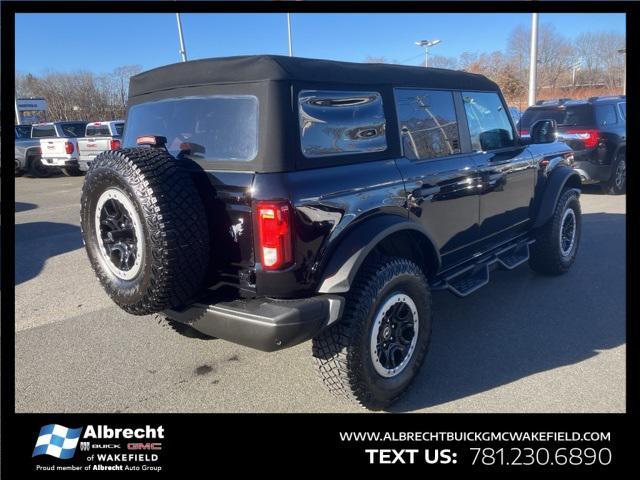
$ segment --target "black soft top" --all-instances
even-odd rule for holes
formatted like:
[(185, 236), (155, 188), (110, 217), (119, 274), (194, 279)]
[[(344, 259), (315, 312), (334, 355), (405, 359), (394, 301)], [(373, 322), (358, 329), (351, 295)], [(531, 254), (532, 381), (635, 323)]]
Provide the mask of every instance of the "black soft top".
[(205, 59), (172, 64), (147, 71), (132, 77), (130, 81), (130, 96), (132, 97), (157, 91), (190, 86), (220, 84), (229, 84), (264, 81), (298, 81), (318, 83), (326, 82), (336, 84), (379, 85), (384, 84), (400, 86), (465, 90), (499, 91), (498, 85), (482, 75), (444, 69), (384, 64), (360, 63), (270, 55), (255, 55)]

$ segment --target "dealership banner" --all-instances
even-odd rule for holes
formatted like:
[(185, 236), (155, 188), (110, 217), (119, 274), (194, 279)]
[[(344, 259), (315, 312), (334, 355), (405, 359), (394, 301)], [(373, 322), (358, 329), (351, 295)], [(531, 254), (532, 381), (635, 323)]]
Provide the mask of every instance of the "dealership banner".
[(20, 414), (11, 416), (10, 427), (3, 435), (3, 466), (21, 475), (48, 478), (55, 476), (83, 477), (88, 471), (119, 475), (130, 473), (172, 478), (185, 472), (232, 467), (242, 471), (258, 466), (274, 471), (299, 467), (316, 472), (329, 471), (339, 465), (361, 468), (411, 469), (416, 472), (498, 471), (552, 471), (574, 472), (595, 471), (610, 472), (617, 471), (630, 461), (625, 417), (621, 415), (572, 415), (560, 417), (556, 415), (404, 415), (392, 414), (375, 416), (352, 414), (324, 415), (289, 414), (267, 415), (173, 415)]

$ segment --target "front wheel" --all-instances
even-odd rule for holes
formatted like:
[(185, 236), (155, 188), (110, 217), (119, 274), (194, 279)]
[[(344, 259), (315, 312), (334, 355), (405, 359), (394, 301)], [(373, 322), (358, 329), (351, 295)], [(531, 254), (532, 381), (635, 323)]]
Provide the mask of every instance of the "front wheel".
[(329, 327), (313, 340), (313, 353), (323, 382), (331, 392), (373, 410), (379, 410), (387, 407), (397, 400), (408, 388), (421, 366), (427, 352), (431, 333), (431, 319), (430, 294), (426, 278), (418, 265), (406, 259), (383, 257), (372, 260), (367, 260), (348, 294), (342, 319)]
[(537, 272), (552, 275), (558, 275), (567, 272), (575, 260), (579, 245), (581, 234), (581, 211), (578, 194), (575, 190), (566, 190), (559, 198), (552, 218), (537, 232), (536, 241), (531, 248), (531, 255), (529, 261), (530, 267)]

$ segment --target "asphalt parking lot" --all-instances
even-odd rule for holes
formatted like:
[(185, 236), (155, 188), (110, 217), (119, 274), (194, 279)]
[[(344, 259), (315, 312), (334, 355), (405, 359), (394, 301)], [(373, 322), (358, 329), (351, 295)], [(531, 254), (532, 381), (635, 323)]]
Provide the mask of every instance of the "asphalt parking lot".
[[(363, 412), (326, 392), (315, 374), (310, 342), (276, 353), (263, 353), (219, 340), (186, 339), (155, 323), (152, 317), (131, 317), (111, 303), (91, 271), (82, 245), (79, 226), (79, 198), (83, 178), (56, 177), (47, 179), (16, 178), (16, 349), (16, 412)], [(512, 272), (494, 271), (491, 284), (461, 300), (446, 292), (434, 295), (435, 320), (430, 353), (413, 387), (392, 411), (430, 412), (625, 412), (625, 196), (608, 196), (591, 187), (582, 195), (583, 239), (575, 265), (567, 275), (555, 278), (539, 277), (524, 265)]]

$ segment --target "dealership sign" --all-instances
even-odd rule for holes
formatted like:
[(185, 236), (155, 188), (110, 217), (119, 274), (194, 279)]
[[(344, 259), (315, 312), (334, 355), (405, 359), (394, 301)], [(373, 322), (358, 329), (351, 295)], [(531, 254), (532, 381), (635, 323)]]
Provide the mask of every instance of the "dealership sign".
[(47, 111), (47, 101), (43, 98), (31, 98), (27, 99), (23, 98), (19, 98), (17, 101), (17, 107), (19, 112), (28, 111)]

